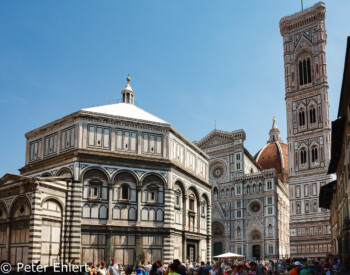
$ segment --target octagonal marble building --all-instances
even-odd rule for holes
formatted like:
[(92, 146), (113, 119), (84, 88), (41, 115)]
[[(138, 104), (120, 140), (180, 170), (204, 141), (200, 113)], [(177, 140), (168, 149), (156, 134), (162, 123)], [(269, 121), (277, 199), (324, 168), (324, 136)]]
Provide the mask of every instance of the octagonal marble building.
[(83, 109), (26, 133), (26, 155), (25, 166), (20, 169), (20, 175), (6, 174), (0, 180), (0, 246), (1, 260), (7, 260), (14, 264), (18, 262), (53, 265), (54, 262), (66, 262), (76, 258), (81, 263), (91, 262), (96, 263), (101, 260), (109, 261), (113, 257), (121, 264), (136, 264), (142, 260), (151, 261), (161, 260), (166, 263), (175, 258), (191, 261), (207, 260), (211, 258), (211, 188), (208, 177), (208, 156), (167, 122), (134, 105), (135, 94), (130, 86), (128, 77), (128, 82), (123, 90), (121, 103)]

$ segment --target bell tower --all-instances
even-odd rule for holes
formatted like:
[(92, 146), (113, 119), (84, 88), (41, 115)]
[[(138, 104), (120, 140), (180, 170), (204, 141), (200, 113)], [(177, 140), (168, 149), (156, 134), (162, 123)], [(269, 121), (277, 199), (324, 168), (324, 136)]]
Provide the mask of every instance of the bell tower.
[(325, 49), (326, 45), (327, 35), (325, 28), (325, 17), (326, 7), (322, 1), (309, 8), (290, 16), (285, 17), (280, 20), (280, 30), (283, 37), (285, 82), (285, 92), (287, 123), (287, 132), (289, 163), (290, 199), (290, 241), (291, 257), (306, 256), (313, 257), (324, 256), (331, 251), (331, 240), (329, 218), (329, 212), (320, 208), (318, 199), (320, 188), (331, 180), (331, 176), (326, 174), (330, 159), (330, 128), (328, 90)]

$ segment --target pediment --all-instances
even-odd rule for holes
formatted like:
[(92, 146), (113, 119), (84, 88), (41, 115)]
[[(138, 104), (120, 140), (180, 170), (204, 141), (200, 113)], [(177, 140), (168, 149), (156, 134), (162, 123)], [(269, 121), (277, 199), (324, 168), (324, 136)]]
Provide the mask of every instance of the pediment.
[(260, 221), (255, 215), (248, 223), (248, 232), (251, 232), (255, 230), (262, 231), (260, 230), (265, 227), (263, 225)]
[(218, 202), (214, 202), (212, 206), (212, 220), (214, 221), (218, 221), (218, 220), (220, 221), (225, 220), (225, 216), (221, 208), (221, 207)]
[(304, 36), (303, 35), (297, 43), (296, 50), (296, 52), (298, 52), (303, 49), (307, 48), (308, 49), (312, 49), (312, 43)]
[(234, 140), (231, 134), (232, 133), (216, 130), (214, 130), (196, 144), (202, 149), (205, 149), (213, 147), (230, 143), (234, 142)]

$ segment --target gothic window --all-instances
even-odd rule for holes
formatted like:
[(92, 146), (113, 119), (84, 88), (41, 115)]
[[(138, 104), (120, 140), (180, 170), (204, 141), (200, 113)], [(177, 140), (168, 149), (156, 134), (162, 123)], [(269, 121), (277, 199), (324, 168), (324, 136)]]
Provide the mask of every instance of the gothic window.
[(247, 194), (251, 193), (250, 192), (250, 186), (248, 184), (247, 189)]
[(311, 150), (311, 158), (313, 163), (319, 162), (318, 161), (318, 150), (316, 146), (313, 146)]
[(314, 106), (312, 106), (309, 110), (309, 115), (310, 123), (312, 124), (316, 122), (316, 110)]
[(260, 183), (259, 186), (259, 192), (260, 192), (264, 191), (262, 189), (262, 183)]
[(257, 192), (256, 191), (256, 185), (254, 183), (253, 188), (253, 193)]
[(241, 235), (241, 231), (240, 227), (237, 227), (237, 237), (240, 237)]
[(241, 194), (241, 186), (237, 186), (237, 194)]
[(234, 196), (235, 195), (235, 191), (233, 187), (231, 189), (231, 196)]
[(223, 189), (221, 189), (220, 196), (221, 194), (221, 198), (223, 198), (225, 195), (225, 190)]
[(305, 112), (302, 108), (299, 112), (299, 126), (301, 127), (305, 125)]
[(299, 61), (299, 80), (300, 86), (310, 83), (311, 83), (311, 63), (310, 58), (308, 58)]
[(226, 197), (229, 197), (230, 193), (229, 189), (227, 187), (226, 192)]
[(306, 152), (305, 148), (302, 148), (300, 151), (300, 162), (302, 165), (306, 164), (307, 160), (306, 159)]
[(317, 212), (318, 210), (317, 201), (314, 201), (313, 204), (313, 212)]

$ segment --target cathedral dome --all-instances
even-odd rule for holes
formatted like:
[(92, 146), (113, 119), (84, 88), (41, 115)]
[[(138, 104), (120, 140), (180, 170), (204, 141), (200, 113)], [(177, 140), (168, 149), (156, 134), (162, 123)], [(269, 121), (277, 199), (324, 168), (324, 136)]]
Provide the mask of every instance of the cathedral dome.
[(272, 127), (269, 133), (270, 138), (265, 146), (255, 155), (255, 159), (260, 165), (264, 170), (267, 169), (275, 168), (278, 175), (282, 176), (283, 175), (287, 175), (288, 171), (288, 148), (287, 144), (283, 143), (282, 139), (278, 136), (280, 132), (275, 122), (275, 118), (274, 117)]

